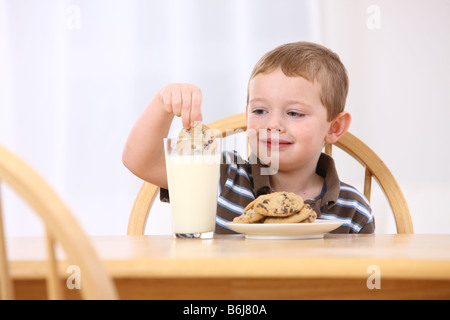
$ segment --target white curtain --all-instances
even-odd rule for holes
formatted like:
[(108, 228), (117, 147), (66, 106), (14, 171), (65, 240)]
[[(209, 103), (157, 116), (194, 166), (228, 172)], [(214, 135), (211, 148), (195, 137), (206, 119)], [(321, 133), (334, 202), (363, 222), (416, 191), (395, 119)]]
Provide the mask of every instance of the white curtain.
[[(121, 152), (131, 126), (159, 88), (171, 82), (188, 82), (197, 84), (202, 88), (204, 121), (208, 122), (244, 110), (248, 77), (255, 62), (266, 51), (282, 43), (302, 40), (317, 41), (314, 1), (282, 0), (278, 1), (264, 0), (245, 1), (239, 0), (173, 0), (167, 1), (131, 0), (0, 0), (0, 142), (16, 152), (34, 166), (62, 196), (88, 234), (125, 234), (129, 214), (141, 181), (125, 169), (121, 162)], [(9, 189), (5, 189), (4, 203), (8, 235), (41, 234), (41, 228)], [(152, 215), (151, 233), (163, 233), (171, 231), (167, 214), (159, 212)]]
[[(141, 181), (125, 169), (121, 162), (121, 152), (131, 126), (159, 88), (170, 82), (192, 82), (202, 87), (204, 121), (209, 122), (244, 110), (248, 77), (256, 61), (267, 51), (283, 43), (304, 40), (322, 43), (338, 53), (349, 71), (350, 89), (347, 107), (353, 116), (351, 131), (365, 139), (392, 169), (407, 197), (417, 232), (450, 232), (448, 215), (436, 199), (445, 199), (450, 194), (449, 145), (450, 136), (446, 131), (449, 115), (450, 52), (449, 21), (450, 7), (445, 0), (422, 1), (418, 0), (372, 1), (347, 0), (102, 0), (0, 0), (0, 143), (12, 149), (35, 167), (65, 200), (89, 235), (125, 234), (130, 211)], [(3, 187), (7, 235), (41, 234), (41, 228), (25, 206), (7, 188)], [(150, 218), (149, 233), (169, 233), (170, 225), (167, 206), (158, 203)], [(395, 231), (390, 220), (386, 224), (381, 221), (387, 208), (383, 207), (375, 207), (379, 233)], [(352, 165), (346, 165), (350, 170), (349, 183), (358, 184), (352, 175)], [(337, 159), (339, 171), (346, 166)]]

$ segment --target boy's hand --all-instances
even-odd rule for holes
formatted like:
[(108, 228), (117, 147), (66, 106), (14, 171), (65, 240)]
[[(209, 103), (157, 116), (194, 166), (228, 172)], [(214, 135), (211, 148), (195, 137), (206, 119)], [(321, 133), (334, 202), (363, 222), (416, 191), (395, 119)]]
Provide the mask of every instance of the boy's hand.
[(194, 125), (195, 122), (202, 121), (201, 108), (202, 93), (199, 87), (189, 84), (171, 84), (162, 88), (159, 93), (159, 96), (164, 106), (165, 111), (181, 118), (183, 127), (188, 128)]

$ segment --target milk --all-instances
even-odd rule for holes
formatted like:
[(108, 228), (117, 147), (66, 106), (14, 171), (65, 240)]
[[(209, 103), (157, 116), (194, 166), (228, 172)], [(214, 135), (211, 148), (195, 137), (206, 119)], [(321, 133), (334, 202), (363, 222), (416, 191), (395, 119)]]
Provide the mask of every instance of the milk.
[(192, 234), (214, 232), (215, 228), (215, 219), (216, 215), (221, 154), (220, 153), (212, 155), (166, 155), (166, 164), (168, 179), (169, 193), (172, 215), (173, 232), (176, 234)]

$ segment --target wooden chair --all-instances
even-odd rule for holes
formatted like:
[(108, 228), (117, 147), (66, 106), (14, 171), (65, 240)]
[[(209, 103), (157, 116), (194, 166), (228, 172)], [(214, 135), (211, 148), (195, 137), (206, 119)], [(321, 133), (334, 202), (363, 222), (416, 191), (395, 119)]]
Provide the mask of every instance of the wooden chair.
[[(335, 145), (357, 160), (365, 168), (364, 189), (364, 194), (370, 202), (372, 178), (376, 179), (384, 193), (391, 207), (397, 227), (397, 233), (402, 234), (413, 234), (413, 226), (408, 206), (404, 196), (399, 186), (391, 172), (375, 152), (371, 150), (368, 146), (348, 131)], [(131, 211), (128, 226), (127, 235), (143, 235), (147, 219), (152, 205), (159, 191), (158, 187), (147, 182), (144, 182), (140, 189)], [(245, 131), (247, 127), (246, 122), (245, 113), (241, 113), (218, 120), (209, 124), (209, 127), (220, 130), (224, 137), (227, 129), (240, 130)], [(332, 150), (332, 145), (325, 145), (325, 152), (331, 156)]]
[[(69, 263), (79, 266), (81, 272), (81, 286), (80, 293), (83, 299), (117, 299), (116, 289), (111, 278), (107, 274), (104, 266), (97, 256), (91, 244), (67, 207), (60, 198), (39, 174), (24, 161), (4, 147), (0, 146), (0, 181), (10, 186), (40, 217), (43, 221), (45, 226), (47, 241), (49, 271), (47, 281), (48, 298), (53, 299), (63, 299), (62, 280), (59, 276), (57, 259), (55, 253), (55, 244), (60, 243), (66, 255)], [(9, 272), (6, 248), (6, 239), (3, 227), (3, 223), (0, 200), (0, 282), (2, 299), (14, 299), (14, 293), (13, 282)]]

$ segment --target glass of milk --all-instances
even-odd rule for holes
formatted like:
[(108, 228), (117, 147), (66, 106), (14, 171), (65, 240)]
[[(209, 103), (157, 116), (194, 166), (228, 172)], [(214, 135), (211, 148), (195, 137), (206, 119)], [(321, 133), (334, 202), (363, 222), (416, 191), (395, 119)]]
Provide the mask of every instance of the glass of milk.
[(215, 138), (214, 144), (204, 148), (191, 148), (191, 143), (190, 139), (171, 138), (164, 139), (166, 166), (171, 209), (172, 225), (173, 234), (175, 238), (194, 238), (209, 239), (214, 237), (220, 169), (222, 140), (221, 138)]

